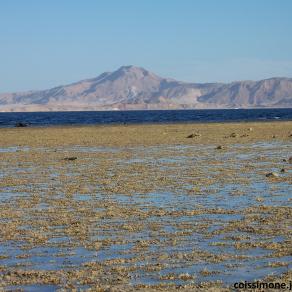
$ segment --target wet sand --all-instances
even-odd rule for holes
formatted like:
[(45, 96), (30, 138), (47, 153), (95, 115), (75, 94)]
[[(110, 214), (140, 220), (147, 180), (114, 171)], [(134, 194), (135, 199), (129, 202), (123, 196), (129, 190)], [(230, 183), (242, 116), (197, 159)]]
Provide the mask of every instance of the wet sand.
[(287, 282), (291, 279), (291, 222), (292, 164), (288, 162), (292, 154), (292, 122), (264, 122), (257, 123), (137, 125), (0, 129), (0, 289), (21, 288), (28, 291), (46, 291), (82, 289), (90, 291), (138, 291), (175, 290), (179, 288), (187, 291), (226, 290), (236, 282), (244, 280), (264, 279), (272, 275)]

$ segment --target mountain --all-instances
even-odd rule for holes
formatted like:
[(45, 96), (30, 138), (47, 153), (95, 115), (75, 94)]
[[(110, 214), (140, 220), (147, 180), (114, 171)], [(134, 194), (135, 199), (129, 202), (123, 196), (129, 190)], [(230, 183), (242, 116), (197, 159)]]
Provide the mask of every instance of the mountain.
[(258, 81), (238, 81), (227, 84), (223, 83), (188, 83), (160, 77), (142, 68), (133, 66), (124, 66), (113, 72), (106, 72), (95, 78), (83, 80), (72, 84), (61, 86), (46, 90), (14, 93), (0, 94), (0, 111), (49, 111), (72, 110), (115, 110), (138, 109), (167, 109), (202, 108), (249, 108), (272, 107), (292, 107), (292, 78), (274, 78)]

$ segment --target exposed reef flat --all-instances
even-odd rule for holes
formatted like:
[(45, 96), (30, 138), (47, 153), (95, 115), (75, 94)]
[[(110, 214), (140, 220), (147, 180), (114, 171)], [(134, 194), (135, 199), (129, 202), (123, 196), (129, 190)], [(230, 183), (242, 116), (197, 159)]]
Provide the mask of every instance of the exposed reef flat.
[(0, 129), (0, 288), (49, 291), (82, 289), (90, 291), (174, 291), (179, 288), (188, 291), (228, 291), (234, 282), (259, 280), (282, 281), (288, 284), (291, 279), (291, 249), (292, 137), (292, 122), (265, 122), (259, 123), (193, 124), (98, 126), (79, 127), (19, 128)]
[[(223, 123), (212, 123), (162, 124), (140, 125), (124, 125), (65, 127), (40, 127), (21, 129), (4, 128), (0, 129), (0, 147), (15, 146), (48, 147), (78, 145), (82, 146), (113, 147), (164, 145), (183, 145), (206, 144), (234, 144), (238, 143), (243, 144), (261, 141), (266, 141), (270, 142), (279, 140), (287, 142), (291, 142), (292, 136), (292, 122), (288, 121), (277, 121), (273, 122)], [(197, 139), (186, 139), (186, 137), (194, 132), (198, 132), (201, 136)], [(234, 133), (236, 137), (229, 137)]]

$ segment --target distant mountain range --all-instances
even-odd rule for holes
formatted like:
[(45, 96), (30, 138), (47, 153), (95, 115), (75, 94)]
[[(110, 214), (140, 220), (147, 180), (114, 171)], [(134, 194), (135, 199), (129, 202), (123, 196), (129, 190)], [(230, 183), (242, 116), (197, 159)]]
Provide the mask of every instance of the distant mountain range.
[(238, 81), (226, 84), (224, 83), (188, 83), (160, 77), (142, 68), (133, 66), (124, 66), (113, 72), (106, 72), (95, 78), (83, 80), (72, 84), (57, 87), (47, 90), (0, 94), (0, 111), (4, 112), (17, 111), (54, 111), (77, 110), (121, 110), (144, 109), (186, 109), (229, 108), (264, 108), (268, 107), (287, 108), (292, 107), (292, 78), (272, 78), (259, 81)]

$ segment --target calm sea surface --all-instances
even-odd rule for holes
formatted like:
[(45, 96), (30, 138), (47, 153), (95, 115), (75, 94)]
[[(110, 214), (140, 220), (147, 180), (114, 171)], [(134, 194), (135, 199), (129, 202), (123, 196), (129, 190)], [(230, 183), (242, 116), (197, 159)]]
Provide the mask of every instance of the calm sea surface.
[(121, 111), (105, 111), (71, 112), (45, 112), (23, 113), (0, 113), (0, 127), (13, 127), (18, 122), (28, 123), (31, 126), (45, 126), (68, 125), (86, 125), (109, 124), (125, 124), (160, 123), (172, 123), (195, 122), (224, 122), (247, 121), (276, 120), (292, 120), (292, 109), (225, 109), (221, 110), (175, 110)]

